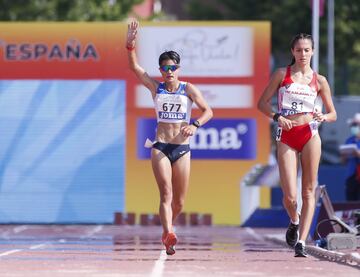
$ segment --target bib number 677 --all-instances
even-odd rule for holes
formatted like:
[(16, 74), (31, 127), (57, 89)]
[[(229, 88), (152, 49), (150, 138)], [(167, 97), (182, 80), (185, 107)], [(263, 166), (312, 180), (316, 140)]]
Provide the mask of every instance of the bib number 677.
[(176, 110), (176, 112), (180, 112), (179, 111), (181, 107), (181, 104), (165, 103), (163, 103), (162, 108), (163, 111), (168, 112), (172, 112)]

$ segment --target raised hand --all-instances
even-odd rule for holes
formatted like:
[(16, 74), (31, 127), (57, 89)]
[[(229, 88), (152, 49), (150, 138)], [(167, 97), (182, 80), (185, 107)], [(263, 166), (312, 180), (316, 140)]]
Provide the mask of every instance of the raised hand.
[(135, 47), (135, 42), (138, 29), (139, 25), (139, 23), (136, 19), (132, 19), (132, 20), (128, 25), (127, 39), (126, 43), (126, 47), (131, 48)]

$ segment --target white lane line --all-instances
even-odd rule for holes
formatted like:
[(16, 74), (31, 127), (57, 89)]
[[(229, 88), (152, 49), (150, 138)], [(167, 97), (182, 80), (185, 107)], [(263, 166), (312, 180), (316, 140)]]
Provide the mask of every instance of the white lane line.
[(255, 239), (258, 240), (264, 240), (262, 236), (256, 233), (252, 228), (248, 227), (246, 227), (245, 230), (247, 233)]
[(155, 262), (155, 264), (153, 268), (150, 276), (153, 277), (161, 277), (163, 273), (164, 265), (165, 260), (167, 259), (167, 255), (165, 250), (162, 250), (160, 253), (159, 259)]
[(16, 234), (21, 232), (29, 228), (28, 227), (27, 225), (20, 225), (22, 226), (18, 226), (14, 228), (13, 229), (13, 233), (14, 233)]
[[(0, 257), (5, 256), (6, 256), (19, 252), (29, 250), (33, 250), (45, 247), (51, 243), (44, 243), (42, 244), (32, 245), (27, 248), (15, 249), (0, 253)], [(85, 235), (80, 238), (85, 238), (93, 236), (96, 233), (100, 232), (103, 228), (105, 226), (101, 225), (98, 225), (93, 228)], [(25, 225), (23, 225), (14, 228), (13, 231), (18, 233), (29, 228)], [(59, 242), (64, 242), (67, 240), (60, 239)]]
[(0, 252), (0, 257), (5, 256), (6, 256), (16, 253), (28, 250), (32, 250), (41, 248), (45, 247), (50, 243), (42, 243), (44, 244), (39, 244), (30, 246), (27, 248), (15, 249), (11, 250), (1, 253)]
[(12, 233), (16, 234), (21, 232), (29, 228), (27, 225), (20, 225), (22, 226), (17, 226), (7, 230), (2, 233), (0, 233), (0, 236), (2, 239), (9, 240), (10, 233)]
[(5, 256), (13, 254), (19, 252), (20, 252), (24, 249), (15, 249), (13, 250), (8, 251), (1, 253), (0, 252), (0, 257), (3, 256)]
[(86, 238), (91, 237), (95, 234), (99, 232), (103, 229), (104, 226), (102, 225), (98, 225), (96, 226), (86, 233), (85, 235), (81, 236), (81, 240), (82, 239)]
[(40, 244), (31, 246), (28, 248), (32, 250), (42, 248), (47, 246), (49, 244), (47, 243), (43, 244)]
[(28, 250), (32, 250), (42, 248), (49, 244), (47, 243), (43, 244), (41, 244), (29, 246), (29, 247), (25, 249), (26, 248), (16, 249), (11, 250), (1, 253), (0, 252), (0, 257), (5, 256), (6, 256), (16, 253)]

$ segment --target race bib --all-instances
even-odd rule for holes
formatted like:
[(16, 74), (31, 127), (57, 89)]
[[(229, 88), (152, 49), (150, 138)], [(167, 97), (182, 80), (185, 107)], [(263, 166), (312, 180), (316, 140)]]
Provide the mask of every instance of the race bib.
[(173, 95), (166, 94), (162, 95), (159, 95), (157, 101), (157, 107), (158, 119), (161, 120), (166, 120), (171, 122), (172, 120), (177, 121), (185, 121), (187, 118), (187, 103), (184, 101), (187, 101), (187, 97), (182, 95)]
[(184, 120), (186, 117), (186, 112), (182, 111), (181, 107), (182, 107), (181, 103), (170, 103), (164, 102), (160, 107), (159, 111), (157, 112), (159, 113), (158, 115), (160, 119), (169, 119)]
[(282, 115), (287, 116), (296, 114), (309, 112), (313, 112), (315, 100), (318, 94), (312, 90), (309, 86), (292, 83), (289, 87), (283, 88), (282, 93)]

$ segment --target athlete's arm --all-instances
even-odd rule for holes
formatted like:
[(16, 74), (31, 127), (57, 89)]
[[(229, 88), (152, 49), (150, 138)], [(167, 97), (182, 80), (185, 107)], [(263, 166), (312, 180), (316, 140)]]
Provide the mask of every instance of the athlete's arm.
[[(271, 100), (274, 95), (278, 89), (281, 83), (284, 78), (286, 72), (286, 68), (280, 68), (275, 71), (270, 80), (262, 95), (259, 100), (257, 106), (260, 111), (264, 114), (272, 119), (274, 117), (275, 113), (272, 111)], [(282, 116), (278, 117), (279, 126), (281, 126), (286, 130), (288, 130), (292, 128), (295, 124), (295, 123), (288, 119)]]
[(138, 63), (136, 54), (135, 49), (135, 43), (139, 25), (138, 21), (134, 20), (128, 24), (128, 30), (127, 34), (126, 47), (128, 51), (128, 56), (129, 68), (134, 72), (137, 77), (142, 83), (145, 86), (151, 91), (153, 97), (155, 96), (157, 87), (158, 87), (159, 82), (151, 78), (150, 77), (146, 72)]
[[(187, 83), (185, 90), (186, 90), (187, 94), (190, 98), (202, 112), (201, 116), (197, 119), (197, 120), (201, 127), (203, 125), (210, 120), (213, 116), (213, 112), (209, 105), (207, 103), (199, 89), (191, 83)], [(197, 128), (197, 127), (191, 124), (190, 125), (184, 126), (181, 128), (181, 132), (185, 137), (190, 136), (194, 134)]]
[(191, 83), (187, 83), (186, 87), (186, 91), (189, 96), (191, 99), (202, 112), (201, 116), (196, 120), (199, 121), (200, 125), (204, 125), (207, 122), (213, 117), (213, 112), (209, 105), (207, 103), (199, 89)]
[(279, 87), (280, 84), (284, 77), (285, 73), (284, 69), (280, 68), (275, 71), (270, 80), (267, 86), (264, 90), (258, 102), (257, 106), (260, 111), (267, 116), (271, 118), (276, 114), (272, 111), (271, 100), (274, 95)]
[(321, 75), (317, 74), (318, 78), (319, 90), (319, 94), (322, 100), (325, 107), (326, 113), (327, 114), (322, 114), (320, 110), (320, 113), (319, 111), (314, 113), (314, 119), (321, 122), (324, 121), (328, 122), (332, 122), (336, 121), (337, 117), (337, 114), (332, 100), (330, 88), (328, 83), (325, 77)]

